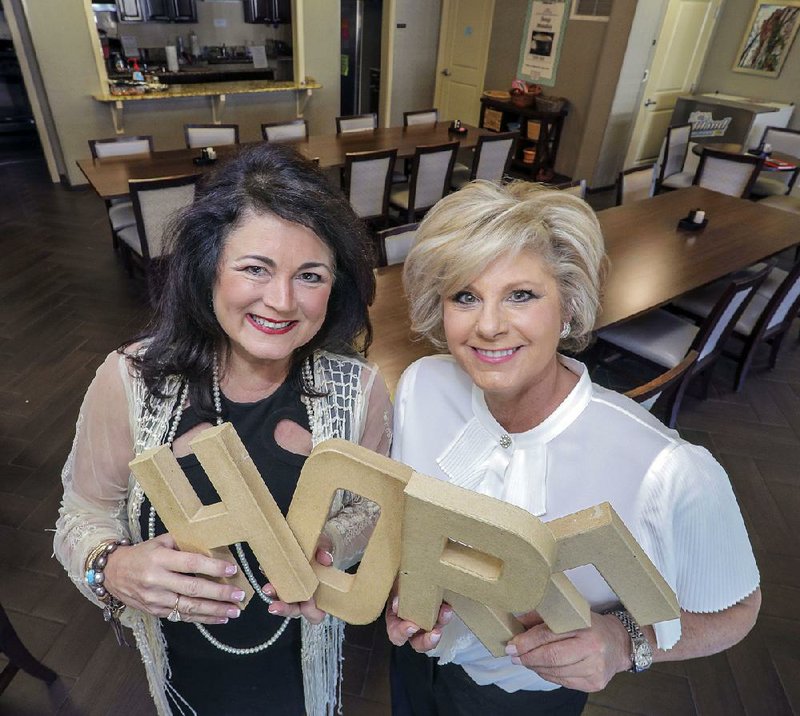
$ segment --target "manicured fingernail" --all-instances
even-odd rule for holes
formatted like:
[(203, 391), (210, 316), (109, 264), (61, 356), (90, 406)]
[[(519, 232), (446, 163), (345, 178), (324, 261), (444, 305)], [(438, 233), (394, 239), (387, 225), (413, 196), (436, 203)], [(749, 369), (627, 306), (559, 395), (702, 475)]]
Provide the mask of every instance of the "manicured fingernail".
[(232, 597), (234, 601), (243, 601), (245, 597), (245, 592), (241, 590), (238, 590), (232, 593)]
[(510, 656), (517, 656), (518, 652), (517, 647), (513, 644), (507, 644), (505, 648), (505, 653)]
[(225, 568), (225, 573), (227, 576), (231, 576), (236, 574), (238, 570), (238, 569), (237, 565), (233, 564), (228, 564)]
[(417, 627), (409, 627), (405, 630), (408, 637), (412, 636), (417, 633), (418, 629)]
[(432, 632), (430, 636), (430, 642), (435, 645), (439, 642), (441, 638), (441, 634), (436, 632)]
[(520, 657), (516, 656), (514, 656), (511, 658), (511, 662), (516, 665), (520, 665), (521, 664), (521, 660)]
[(440, 620), (441, 624), (446, 624), (450, 622), (453, 614), (452, 610), (443, 610)]
[(324, 550), (323, 555), (327, 558), (327, 562), (326, 566), (329, 566), (333, 564), (333, 556), (331, 552), (325, 551)]
[(274, 604), (270, 604), (268, 608), (268, 612), (272, 614), (278, 614), (278, 610), (276, 606)]
[(236, 618), (240, 615), (241, 611), (237, 608), (229, 608), (226, 612), (228, 616), (232, 618)]
[(266, 595), (270, 597), (274, 597), (275, 595), (275, 591), (271, 584), (267, 584), (262, 588), (262, 592)]
[(225, 624), (229, 622), (228, 618), (218, 618), (216, 622), (216, 623), (221, 624)]
[(391, 607), (393, 614), (397, 614), (399, 602), (399, 597), (395, 596), (392, 601)]

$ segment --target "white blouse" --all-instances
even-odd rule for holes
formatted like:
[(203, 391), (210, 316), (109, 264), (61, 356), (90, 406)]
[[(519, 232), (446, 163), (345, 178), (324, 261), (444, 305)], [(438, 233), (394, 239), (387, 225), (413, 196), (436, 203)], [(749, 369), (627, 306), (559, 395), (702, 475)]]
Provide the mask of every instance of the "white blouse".
[[(543, 423), (524, 433), (508, 435), (488, 410), (483, 393), (450, 356), (431, 356), (415, 362), (403, 374), (396, 393), (392, 457), (425, 474), (518, 505), (547, 522), (608, 500), (675, 592), (682, 610), (707, 613), (724, 610), (750, 595), (759, 585), (759, 574), (743, 521), (726, 472), (705, 448), (689, 444), (630, 399), (592, 383), (583, 364), (560, 355), (561, 362), (580, 379), (563, 403)], [(493, 683), (508, 691), (558, 688), (523, 666), (511, 664), (510, 657), (494, 658), (455, 615), (431, 656), (461, 665), (477, 684)], [(593, 566), (588, 565), (565, 572), (596, 612), (612, 606), (619, 600)], [(680, 639), (680, 619), (655, 624), (658, 648), (669, 649)]]

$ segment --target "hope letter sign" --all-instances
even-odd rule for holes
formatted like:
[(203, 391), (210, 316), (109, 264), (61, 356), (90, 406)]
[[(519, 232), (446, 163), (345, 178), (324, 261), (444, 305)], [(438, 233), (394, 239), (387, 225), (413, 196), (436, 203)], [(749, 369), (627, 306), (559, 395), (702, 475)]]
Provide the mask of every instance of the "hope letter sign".
[[(512, 614), (536, 610), (553, 632), (560, 633), (590, 626), (589, 604), (562, 572), (581, 565), (593, 564), (640, 625), (678, 618), (679, 608), (675, 595), (608, 502), (547, 523), (520, 508), (418, 473), (406, 466), (347, 441), (331, 439), (315, 447), (303, 467), (288, 514), (285, 520), (231, 424), (207, 429), (190, 444), (222, 500), (203, 507), (167, 446), (145, 451), (129, 465), (180, 548), (232, 560), (227, 545), (246, 540), (282, 601), (303, 601), (314, 595), (319, 608), (349, 623), (367, 624), (379, 616), (399, 571), (399, 615), (429, 630), (434, 626), (441, 601), (446, 601), (493, 655), (502, 657), (507, 640), (524, 629)], [(312, 557), (336, 490), (348, 490), (378, 504), (380, 515), (356, 575), (317, 564)], [(239, 573), (233, 581), (244, 588), (249, 586)]]

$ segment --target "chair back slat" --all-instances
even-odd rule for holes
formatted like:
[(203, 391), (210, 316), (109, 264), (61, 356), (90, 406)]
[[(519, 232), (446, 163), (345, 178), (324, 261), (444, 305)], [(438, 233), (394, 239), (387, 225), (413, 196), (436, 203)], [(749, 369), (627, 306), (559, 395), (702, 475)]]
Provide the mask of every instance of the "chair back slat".
[(388, 200), (392, 174), (397, 153), (396, 149), (371, 152), (354, 153), (346, 155), (345, 185), (348, 197), (353, 208), (360, 218), (370, 218), (383, 216), (388, 213)]
[(661, 178), (663, 179), (682, 171), (685, 163), (692, 129), (691, 122), (686, 124), (669, 127), (667, 131), (665, 147), (665, 153)]
[(482, 179), (500, 183), (506, 174), (513, 152), (514, 144), (519, 134), (513, 132), (492, 136), (479, 136), (473, 167), (473, 175), (470, 179)]
[(797, 157), (800, 157), (800, 130), (795, 130), (786, 128), (772, 127), (766, 127), (762, 140), (762, 145), (766, 143), (770, 144), (773, 151)]
[(186, 143), (188, 148), (200, 148), (239, 144), (239, 130), (238, 125), (229, 124), (209, 125), (197, 125), (187, 124), (185, 127), (185, 133)]
[(723, 346), (749, 301), (770, 270), (770, 265), (765, 265), (762, 269), (739, 276), (733, 279), (728, 287), (720, 297), (714, 308), (701, 326), (690, 348), (698, 351), (697, 370), (701, 369), (720, 354)]
[(176, 212), (191, 204), (194, 199), (195, 185), (200, 175), (189, 175), (168, 179), (142, 180), (133, 180), (129, 183), (143, 254), (147, 258), (155, 258), (163, 255), (165, 242), (165, 229)]
[(153, 150), (153, 138), (149, 134), (144, 136), (112, 138), (112, 139), (89, 140), (89, 145), (92, 156), (96, 158), (104, 158), (121, 156), (151, 154)]
[(744, 155), (734, 155), (707, 149), (703, 153), (694, 178), (694, 184), (715, 191), (732, 196), (746, 198), (749, 194), (753, 184), (763, 165), (763, 157)]
[(430, 124), (436, 124), (439, 118), (438, 109), (432, 108), (433, 109), (403, 112), (404, 126), (412, 126)]
[[(783, 283), (777, 290), (773, 299), (777, 304), (772, 315), (768, 317), (768, 321), (766, 329), (769, 333), (785, 322), (787, 318), (793, 319), (798, 307), (800, 303), (800, 263), (792, 270)], [(772, 307), (769, 303), (764, 312), (770, 311)], [(781, 296), (785, 290), (785, 295)], [(788, 282), (788, 291), (786, 285)]]
[(290, 122), (261, 124), (262, 134), (265, 141), (272, 142), (282, 142), (308, 138), (308, 132), (307, 121), (304, 119), (298, 119)]
[(653, 163), (646, 166), (633, 168), (620, 172), (618, 179), (617, 190), (617, 205), (622, 205), (636, 201), (642, 200), (653, 196), (655, 185), (655, 176)]
[(449, 186), (456, 154), (459, 145), (458, 141), (441, 145), (417, 148), (411, 179), (414, 212), (429, 208), (443, 197)]
[(371, 131), (377, 128), (377, 113), (369, 113), (358, 115), (336, 117), (336, 124), (337, 134), (343, 134), (355, 132)]
[(385, 266), (392, 265), (404, 262), (407, 255), (414, 243), (419, 223), (412, 223), (377, 232), (378, 250), (378, 266)]

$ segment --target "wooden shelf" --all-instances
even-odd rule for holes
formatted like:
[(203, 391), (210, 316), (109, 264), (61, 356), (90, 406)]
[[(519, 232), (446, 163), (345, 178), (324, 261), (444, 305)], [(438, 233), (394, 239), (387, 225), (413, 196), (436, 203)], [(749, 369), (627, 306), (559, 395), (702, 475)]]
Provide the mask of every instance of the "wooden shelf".
[[(512, 160), (511, 167), (528, 175), (533, 179), (540, 181), (551, 181), (555, 173), (554, 169), (564, 120), (568, 112), (566, 108), (558, 112), (538, 111), (534, 105), (527, 107), (521, 107), (509, 102), (505, 102), (482, 96), (481, 104), (480, 127), (487, 126), (487, 111), (500, 112), (500, 125), (497, 131), (508, 131), (508, 123), (520, 123), (520, 139), (517, 144), (516, 155)], [(531, 148), (536, 149), (533, 163), (523, 162), (523, 151)], [(533, 124), (538, 124), (538, 138), (529, 138), (530, 131), (529, 126)]]

